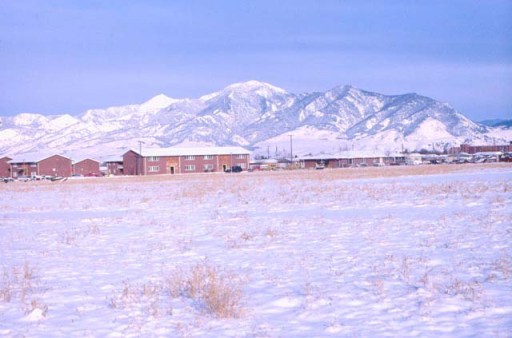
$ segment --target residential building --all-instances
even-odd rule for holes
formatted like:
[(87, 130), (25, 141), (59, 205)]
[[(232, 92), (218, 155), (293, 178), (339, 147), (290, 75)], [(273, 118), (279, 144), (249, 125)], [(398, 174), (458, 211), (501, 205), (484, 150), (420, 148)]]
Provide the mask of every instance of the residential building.
[(459, 149), (459, 152), (462, 152), (470, 154), (474, 154), (484, 152), (501, 152), (503, 153), (512, 152), (512, 141), (510, 144), (494, 145), (476, 145), (462, 144)]
[(5, 156), (1, 158), (0, 159), (0, 178), (12, 177), (11, 176), (11, 171), (9, 161), (13, 159), (12, 158)]
[(16, 157), (9, 161), (11, 172), (11, 177), (15, 178), (23, 176), (53, 176), (70, 177), (72, 174), (72, 162), (69, 158), (59, 155), (53, 155), (46, 157), (38, 155), (21, 155), (23, 156)]
[(124, 173), (123, 160), (123, 158), (114, 158), (106, 160), (105, 160), (102, 167), (102, 171), (104, 174), (109, 176), (112, 175), (116, 176), (125, 174)]
[(304, 169), (327, 168), (360, 167), (367, 166), (397, 165), (405, 163), (405, 156), (402, 154), (386, 153), (367, 151), (345, 151), (333, 154), (325, 154), (302, 156), (293, 160), (299, 162), (298, 167)]
[(80, 176), (101, 176), (100, 167), (100, 162), (92, 159), (84, 159), (82, 160), (77, 162), (73, 164), (73, 175)]
[(212, 172), (222, 172), (234, 166), (239, 166), (244, 170), (249, 169), (250, 152), (244, 148), (238, 147), (212, 147), (186, 148), (175, 147), (171, 148), (150, 148), (143, 149), (141, 155), (140, 151), (132, 150), (127, 151), (123, 156), (123, 169), (125, 175), (145, 175), (168, 174), (178, 174)]

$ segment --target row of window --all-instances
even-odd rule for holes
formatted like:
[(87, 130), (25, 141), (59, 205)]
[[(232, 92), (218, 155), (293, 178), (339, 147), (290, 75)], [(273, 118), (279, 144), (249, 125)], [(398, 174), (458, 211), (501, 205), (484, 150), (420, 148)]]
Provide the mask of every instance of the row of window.
[[(195, 160), (196, 156), (194, 155), (189, 155), (184, 157), (185, 160)], [(246, 157), (246, 155), (242, 154), (241, 154), (234, 155), (234, 158), (241, 159), (245, 159)], [(213, 160), (214, 158), (214, 156), (212, 155), (204, 155), (203, 158), (205, 160)]]
[[(30, 164), (30, 167), (34, 167), (33, 168), (37, 167), (37, 164)], [(19, 166), (16, 164), (11, 165), (15, 168), (16, 168)]]
[[(158, 166), (148, 166), (148, 172), (158, 172), (160, 171), (160, 167)], [(206, 164), (204, 165), (203, 166), (203, 170), (206, 171), (213, 171), (214, 167), (213, 164)], [(196, 166), (194, 165), (185, 165), (184, 168), (185, 171), (194, 171), (196, 170)], [(242, 163), (238, 164), (242, 169), (246, 169), (246, 167), (245, 163)]]
[[(148, 166), (148, 171), (151, 172), (159, 172), (160, 170), (159, 166)], [(184, 167), (185, 171), (195, 171), (195, 165), (185, 165)], [(205, 165), (204, 166), (204, 170), (213, 170), (213, 165), (209, 164)]]
[[(155, 162), (159, 161), (159, 157), (157, 156), (152, 156), (148, 157), (148, 159), (149, 162)], [(184, 160), (195, 160), (196, 156), (194, 155), (187, 155), (189, 156), (184, 156)], [(233, 156), (238, 159), (245, 159), (247, 155), (243, 154), (238, 154)], [(212, 155), (204, 155), (203, 158), (205, 160), (213, 160), (214, 156)]]

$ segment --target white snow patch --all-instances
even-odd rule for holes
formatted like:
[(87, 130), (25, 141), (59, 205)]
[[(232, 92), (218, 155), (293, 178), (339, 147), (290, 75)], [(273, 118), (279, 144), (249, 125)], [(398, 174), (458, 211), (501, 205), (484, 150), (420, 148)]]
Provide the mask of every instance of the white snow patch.
[[(0, 227), (0, 290), (10, 289), (10, 302), (0, 299), (0, 333), (12, 336), (43, 336), (49, 333), (59, 336), (265, 336), (313, 337), (326, 335), (351, 336), (427, 336), (439, 335), (487, 337), (512, 330), (512, 303), (510, 262), (512, 222), (511, 167), (469, 166), (442, 167), (436, 175), (412, 175), (409, 167), (347, 169), (314, 171), (187, 175), (179, 176), (98, 178), (85, 181), (13, 183), (1, 185), (0, 204), (2, 219)], [(217, 317), (208, 311), (201, 299), (193, 298), (184, 289), (184, 279), (194, 266), (206, 263), (219, 268), (219, 275), (229, 276), (225, 283), (241, 283), (241, 314), (233, 318)], [(33, 310), (26, 300), (38, 300)], [(367, 178), (348, 179), (345, 173)]]

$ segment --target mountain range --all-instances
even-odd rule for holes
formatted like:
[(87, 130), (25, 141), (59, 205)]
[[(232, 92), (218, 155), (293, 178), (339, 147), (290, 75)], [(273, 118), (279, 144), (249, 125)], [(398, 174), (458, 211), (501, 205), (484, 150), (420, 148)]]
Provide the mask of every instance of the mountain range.
[(439, 150), (463, 143), (502, 143), (512, 141), (512, 130), (506, 127), (492, 127), (473, 122), (448, 104), (414, 93), (399, 95), (385, 95), (355, 88), (351, 86), (338, 86), (324, 92), (294, 94), (267, 83), (256, 81), (249, 81), (230, 85), (219, 91), (194, 99), (176, 99), (160, 94), (143, 103), (99, 109), (90, 109), (76, 116), (66, 115), (51, 116), (25, 113), (1, 119), (0, 134), (0, 155), (18, 155), (26, 153), (59, 153), (73, 158), (92, 157), (100, 159), (121, 156), (128, 148), (213, 145), (237, 145), (245, 147), (257, 154), (285, 155), (291, 151), (295, 154), (318, 153), (352, 149), (389, 151), (430, 149)]

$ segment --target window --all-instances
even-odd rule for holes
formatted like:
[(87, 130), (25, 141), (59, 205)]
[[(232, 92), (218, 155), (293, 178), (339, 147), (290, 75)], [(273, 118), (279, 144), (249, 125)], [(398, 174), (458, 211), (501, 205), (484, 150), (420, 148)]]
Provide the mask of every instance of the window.
[(203, 167), (205, 172), (213, 171), (213, 164), (205, 164)]
[(246, 163), (240, 163), (238, 164), (242, 169), (246, 169)]
[(159, 166), (149, 166), (148, 169), (149, 172), (159, 172)]
[(246, 157), (246, 155), (244, 154), (239, 154), (235, 157), (238, 159), (245, 159)]
[(205, 160), (212, 160), (213, 159), (213, 155), (204, 155), (203, 158)]
[(186, 160), (195, 160), (195, 156), (193, 155), (188, 155), (183, 158)]
[(150, 162), (154, 162), (159, 161), (159, 157), (157, 156), (150, 156), (149, 158), (148, 156), (148, 161)]
[(185, 171), (195, 171), (195, 165), (185, 165)]
[(32, 164), (30, 165), (32, 168), (37, 167), (37, 164)]

